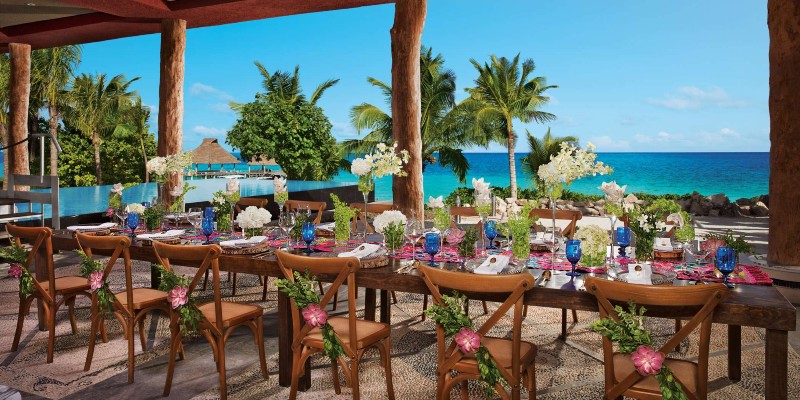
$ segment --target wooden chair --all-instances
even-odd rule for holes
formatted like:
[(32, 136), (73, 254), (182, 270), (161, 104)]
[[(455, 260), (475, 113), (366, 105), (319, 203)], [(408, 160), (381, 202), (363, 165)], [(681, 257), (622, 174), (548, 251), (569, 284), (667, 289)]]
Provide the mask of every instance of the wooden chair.
[[(585, 288), (597, 298), (601, 318), (608, 317), (619, 320), (612, 303), (621, 304), (632, 300), (639, 306), (645, 306), (648, 310), (668, 308), (675, 312), (665, 311), (659, 312), (658, 317), (691, 317), (686, 324), (657, 350), (666, 354), (673, 349), (700, 325), (700, 333), (698, 362), (670, 358), (666, 358), (665, 363), (680, 383), (690, 399), (707, 399), (709, 345), (713, 312), (717, 305), (728, 296), (728, 289), (723, 284), (713, 284), (677, 287), (673, 286), (656, 286), (638, 285), (587, 277), (585, 281)], [(642, 376), (636, 370), (629, 355), (614, 352), (611, 340), (603, 336), (604, 367), (605, 371), (605, 399), (615, 399), (624, 396), (645, 399), (662, 399), (657, 379), (653, 376)]]
[[(133, 288), (129, 248), (131, 243), (129, 238), (122, 236), (93, 236), (77, 233), (78, 247), (85, 252), (88, 257), (93, 257), (93, 250), (100, 250), (113, 251), (103, 271), (103, 279), (106, 280), (119, 259), (122, 257), (125, 276), (125, 290), (115, 294), (112, 305), (113, 314), (120, 322), (123, 329), (123, 333), (128, 343), (128, 383), (134, 383), (134, 328), (138, 325), (142, 351), (146, 351), (146, 338), (144, 328), (144, 320), (150, 311), (161, 310), (165, 315), (169, 315), (169, 307), (167, 301), (167, 293), (159, 290), (147, 288)], [(89, 337), (88, 350), (84, 367), (84, 371), (90, 371), (96, 340), (97, 331), (105, 323), (103, 315), (99, 311), (96, 292), (92, 292), (92, 312), (91, 333)], [(171, 332), (173, 336), (178, 332)]]
[[(345, 280), (348, 288), (348, 317), (328, 317), (328, 323), (332, 326), (344, 349), (344, 355), (331, 363), (335, 393), (340, 395), (341, 391), (338, 375), (338, 365), (343, 368), (347, 383), (352, 387), (354, 400), (360, 399), (358, 367), (366, 349), (373, 346), (378, 348), (385, 371), (389, 399), (394, 400), (391, 366), (390, 326), (384, 323), (356, 319), (355, 280), (355, 272), (361, 267), (357, 258), (313, 258), (281, 252), (276, 252), (279, 266), (285, 278), (294, 281), (293, 271), (303, 272), (308, 271), (313, 276), (324, 274), (336, 277), (327, 293), (321, 298), (319, 306), (324, 309)], [(303, 320), (300, 311), (292, 299), (292, 322), (294, 337), (291, 346), (293, 357), (290, 399), (295, 400), (297, 394), (299, 377), (311, 372), (304, 370), (305, 362), (311, 355), (325, 351), (320, 329), (301, 324)]]
[[(352, 231), (354, 232), (358, 231), (358, 221), (361, 220), (363, 224), (366, 224), (367, 233), (375, 233), (374, 229), (364, 218), (364, 203), (351, 203), (350, 208), (358, 210), (358, 211), (354, 216), (352, 220)], [(367, 208), (366, 206), (367, 213), (379, 214), (385, 211), (393, 210), (397, 210), (397, 208), (394, 204), (382, 203), (367, 203)]]
[(287, 210), (298, 212), (304, 212), (307, 210), (311, 210), (312, 212), (316, 212), (316, 217), (312, 222), (315, 224), (319, 224), (321, 220), (323, 214), (327, 207), (327, 204), (324, 202), (308, 201), (294, 200), (288, 200), (285, 204)]
[[(582, 219), (582, 213), (579, 211), (567, 210), (556, 210), (555, 219), (568, 222), (564, 229), (562, 229), (562, 235), (572, 239), (575, 233), (577, 221)], [(537, 217), (541, 220), (552, 221), (553, 217), (553, 213), (552, 209), (532, 209), (530, 213), (530, 217)], [(567, 332), (567, 309), (562, 309), (562, 322), (561, 337), (566, 340)], [(576, 310), (571, 310), (573, 323), (577, 323), (578, 319)], [(533, 226), (537, 232), (542, 231), (540, 227), (536, 223)], [(527, 316), (527, 305), (524, 311), (524, 315)]]
[[(219, 266), (218, 259), (222, 250), (218, 245), (193, 246), (170, 245), (153, 241), (153, 247), (157, 259), (167, 270), (171, 270), (170, 259), (180, 260), (186, 262), (201, 263), (189, 286), (188, 295), (192, 294), (206, 270), (210, 268), (212, 272), (213, 294), (213, 301), (197, 305), (203, 316), (197, 329), (210, 343), (217, 367), (220, 383), (220, 396), (223, 400), (227, 398), (226, 370), (225, 365), (225, 344), (232, 331), (241, 326), (247, 326), (252, 330), (259, 356), (263, 379), (269, 379), (265, 355), (263, 332), (263, 310), (260, 306), (242, 303), (222, 301), (219, 283)], [(175, 357), (181, 348), (181, 334), (175, 334), (172, 338), (164, 396), (169, 396), (175, 365)], [(170, 308), (170, 320), (175, 332), (181, 332), (177, 313)]]
[[(259, 208), (265, 208), (268, 203), (268, 199), (264, 198), (249, 198), (241, 198), (235, 205), (235, 215), (237, 215), (249, 206), (253, 206)], [(236, 296), (237, 283), (238, 273), (234, 272), (228, 272), (228, 279), (230, 280), (232, 274), (232, 296)], [(261, 301), (266, 301), (268, 283), (264, 276), (259, 275), (259, 281), (261, 285), (263, 285), (262, 297)], [(208, 280), (208, 275), (206, 273), (205, 280)], [(204, 282), (204, 288), (206, 285), (204, 280)]]
[[(27, 259), (22, 266), (33, 276), (33, 293), (20, 300), (17, 322), (12, 348), (12, 352), (17, 351), (25, 316), (29, 314), (33, 300), (37, 299), (39, 304), (43, 305), (45, 322), (49, 332), (47, 352), (47, 363), (52, 363), (54, 350), (56, 314), (60, 306), (64, 304), (68, 305), (70, 323), (73, 335), (78, 331), (74, 311), (74, 307), (76, 296), (81, 295), (91, 299), (90, 288), (87, 278), (80, 276), (69, 276), (55, 277), (53, 261), (52, 236), (52, 230), (48, 227), (22, 227), (11, 224), (6, 224), (6, 231), (17, 245), (21, 245), (21, 239), (32, 243)], [(39, 254), (39, 260), (44, 261), (48, 279), (41, 282), (32, 268)], [(108, 340), (103, 329), (103, 341)]]
[[(525, 292), (533, 287), (535, 282), (533, 276), (529, 274), (488, 276), (463, 273), (428, 267), (421, 263), (418, 269), (436, 304), (444, 304), (441, 294), (442, 288), (452, 289), (460, 292), (485, 293), (508, 293), (508, 297), (490, 317), (476, 331), (481, 337), (481, 342), (487, 349), (511, 388), (511, 393), (506, 392), (505, 388), (499, 384), (494, 387), (502, 399), (520, 399), (520, 385), (525, 385), (531, 399), (536, 399), (535, 368), (535, 360), (537, 349), (535, 344), (521, 340), (523, 299)], [(462, 399), (467, 398), (467, 381), (479, 379), (480, 374), (474, 355), (465, 355), (458, 348), (454, 340), (448, 346), (442, 326), (436, 324), (438, 354), (437, 385), (437, 400), (448, 399), (452, 386), (460, 382)], [(488, 332), (513, 308), (513, 321), (511, 331), (511, 338), (487, 336)]]

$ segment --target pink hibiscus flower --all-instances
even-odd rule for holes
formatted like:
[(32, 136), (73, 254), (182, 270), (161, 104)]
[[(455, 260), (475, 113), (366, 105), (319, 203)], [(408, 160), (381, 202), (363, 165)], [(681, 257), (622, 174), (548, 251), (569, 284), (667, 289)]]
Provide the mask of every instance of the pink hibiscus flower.
[(306, 323), (312, 327), (320, 327), (326, 324), (328, 316), (327, 312), (319, 307), (317, 304), (310, 304), (302, 310), (302, 314), (304, 319)]
[(471, 329), (467, 328), (462, 328), (455, 336), (455, 341), (456, 343), (464, 354), (469, 354), (475, 352), (479, 348), (480, 344), (480, 336)]
[(105, 214), (107, 217), (111, 217), (114, 216), (114, 209), (112, 207), (108, 207), (106, 211), (105, 210)]
[(708, 239), (701, 244), (703, 250), (708, 251), (711, 257), (715, 257), (717, 249), (720, 247), (724, 247), (725, 245), (724, 241), (720, 239)]
[(188, 303), (188, 286), (175, 286), (168, 294), (168, 301), (173, 309), (176, 309)]
[(651, 375), (655, 375), (659, 373), (665, 358), (664, 354), (653, 350), (650, 346), (641, 345), (631, 354), (631, 358), (638, 372), (644, 376)]
[(90, 286), (90, 291), (94, 292), (96, 290), (103, 287), (104, 283), (103, 276), (103, 272), (98, 270), (91, 272), (88, 278), (88, 282)]
[(450, 233), (447, 235), (446, 239), (448, 243), (453, 244), (457, 244), (461, 242), (466, 234), (466, 232), (462, 230), (456, 229), (452, 229)]
[(22, 277), (23, 273), (23, 268), (21, 264), (19, 263), (11, 263), (9, 268), (8, 271), (8, 275), (14, 278), (19, 279)]

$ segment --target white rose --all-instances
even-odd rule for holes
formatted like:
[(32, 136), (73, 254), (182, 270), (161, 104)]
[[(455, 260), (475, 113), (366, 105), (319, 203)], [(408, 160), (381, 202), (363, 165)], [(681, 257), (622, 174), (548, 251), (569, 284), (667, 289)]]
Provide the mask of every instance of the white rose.
[(227, 195), (231, 195), (235, 194), (239, 192), (239, 183), (238, 179), (234, 178), (233, 179), (229, 179), (226, 184), (226, 193)]
[(444, 207), (443, 196), (439, 196), (435, 198), (433, 196), (429, 196), (428, 202), (428, 206), (431, 208), (440, 208)]
[(357, 176), (364, 176), (370, 173), (372, 168), (372, 163), (368, 159), (362, 158), (355, 158), (351, 164), (351, 173)]
[(121, 196), (124, 189), (123, 185), (121, 183), (118, 183), (114, 184), (112, 189), (111, 191)]

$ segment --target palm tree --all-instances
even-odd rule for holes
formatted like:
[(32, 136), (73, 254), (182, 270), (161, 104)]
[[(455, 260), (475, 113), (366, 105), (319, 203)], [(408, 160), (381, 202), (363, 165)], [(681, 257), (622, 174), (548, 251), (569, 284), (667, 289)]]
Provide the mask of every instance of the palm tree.
[[(477, 144), (469, 135), (470, 131), (463, 128), (455, 107), (455, 75), (452, 70), (444, 69), (444, 59), (441, 54), (433, 56), (432, 49), (422, 48), (420, 59), (421, 73), (421, 127), (423, 172), (428, 165), (438, 162), (435, 155), (438, 153), (438, 161), (442, 166), (451, 169), (462, 184), (466, 179), (466, 174), (470, 166), (460, 147)], [(351, 122), (359, 132), (366, 129), (371, 131), (359, 140), (348, 140), (344, 142), (345, 152), (360, 153), (371, 153), (379, 143), (392, 144), (392, 117), (375, 105), (364, 103), (351, 108)], [(382, 91), (388, 105), (392, 103), (392, 90), (390, 86), (370, 76), (367, 81)]]
[(139, 141), (144, 168), (144, 178), (145, 182), (149, 182), (149, 173), (146, 167), (148, 158), (145, 147), (145, 143), (149, 135), (151, 135), (150, 130), (149, 120), (151, 113), (150, 108), (142, 104), (142, 100), (140, 96), (135, 96), (135, 101), (122, 109), (120, 113), (121, 124), (117, 125), (114, 131), (114, 136), (129, 136)]
[[(263, 79), (262, 84), (265, 94), (269, 95), (273, 95), (281, 100), (294, 105), (301, 103), (306, 102), (306, 98), (302, 91), (300, 84), (299, 69), (299, 65), (295, 67), (294, 71), (291, 75), (289, 72), (277, 71), (272, 75), (262, 63), (256, 60), (254, 63), (259, 71)], [(339, 78), (325, 81), (318, 86), (307, 101), (310, 105), (315, 105), (325, 91), (339, 82)], [(240, 113), (244, 104), (232, 101), (227, 104), (235, 113)]]
[[(47, 102), (46, 106), (49, 112), (49, 129), (51, 136), (55, 138), (57, 134), (57, 128), (62, 106), (66, 103), (65, 90), (69, 82), (73, 77), (79, 63), (81, 55), (81, 46), (65, 46), (34, 51), (32, 55), (32, 81), (37, 83), (31, 86), (37, 90), (32, 96)], [(51, 140), (50, 147), (50, 175), (57, 175), (57, 155), (54, 144)]]
[(482, 65), (472, 58), (470, 61), (480, 74), (474, 83), (476, 87), (465, 89), (471, 96), (461, 103), (473, 112), (473, 122), (475, 131), (485, 136), (487, 141), (493, 141), (507, 146), (508, 154), (511, 198), (517, 198), (516, 168), (514, 155), (516, 135), (513, 126), (514, 118), (526, 123), (533, 121), (540, 123), (556, 119), (554, 115), (540, 110), (550, 99), (543, 92), (558, 86), (548, 86), (545, 77), (529, 77), (536, 67), (532, 59), (524, 60), (519, 71), (519, 54), (512, 60), (491, 56), (491, 61)]
[(548, 128), (546, 134), (540, 139), (532, 135), (526, 130), (530, 151), (521, 161), (523, 170), (531, 176), (536, 185), (537, 189), (542, 187), (541, 182), (537, 175), (539, 166), (549, 163), (551, 156), (558, 154), (562, 143), (577, 143), (579, 139), (573, 136), (557, 137), (552, 137), (550, 128)]
[[(8, 143), (8, 117), (10, 98), (9, 88), (10, 72), (10, 62), (7, 54), (0, 54), (0, 143), (3, 147), (3, 177), (9, 177), (8, 149), (6, 147)], [(3, 183), (3, 189), (6, 189), (8, 180), (4, 178)]]
[(121, 122), (119, 118), (120, 110), (124, 109), (125, 105), (130, 104), (137, 92), (129, 90), (130, 85), (139, 78), (128, 80), (122, 75), (118, 75), (107, 81), (105, 74), (98, 74), (96, 77), (85, 73), (75, 78), (69, 93), (69, 99), (70, 107), (65, 110), (67, 118), (72, 124), (85, 135), (91, 137), (94, 150), (94, 156), (97, 185), (102, 185), (102, 173), (100, 159), (101, 134), (106, 134), (113, 131)]

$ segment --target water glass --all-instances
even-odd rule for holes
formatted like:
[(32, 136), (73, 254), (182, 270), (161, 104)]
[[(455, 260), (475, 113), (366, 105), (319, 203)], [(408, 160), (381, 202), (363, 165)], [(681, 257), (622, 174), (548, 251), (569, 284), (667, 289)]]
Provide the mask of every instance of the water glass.
[(304, 222), (302, 228), (302, 237), (305, 242), (307, 247), (304, 251), (307, 255), (313, 253), (311, 248), (311, 244), (314, 240), (316, 235), (316, 228), (313, 222)]
[(126, 224), (125, 222), (127, 217), (128, 212), (127, 211), (127, 205), (123, 204), (121, 204), (118, 208), (114, 210), (114, 212), (120, 223), (120, 226), (124, 228)]
[(495, 249), (498, 247), (494, 246), (494, 240), (497, 236), (497, 222), (494, 220), (487, 220), (485, 226), (484, 232), (486, 237), (489, 241), (485, 249)]
[(282, 213), (279, 216), (279, 226), (283, 235), (290, 241), (291, 239), (289, 234), (291, 230), (295, 224), (295, 218), (293, 213), (289, 212)]
[(575, 271), (575, 267), (582, 255), (581, 242), (580, 240), (566, 240), (565, 251), (567, 259), (572, 265), (572, 270), (566, 273), (566, 275), (574, 277), (580, 276), (581, 274)]
[(127, 226), (131, 229), (131, 233), (130, 236), (132, 239), (135, 235), (135, 230), (138, 225), (140, 220), (140, 216), (139, 213), (128, 213), (127, 216)]
[(619, 248), (620, 256), (623, 258), (629, 258), (626, 253), (626, 248), (630, 245), (631, 241), (631, 231), (629, 227), (616, 227), (616, 233), (615, 237)]
[(736, 264), (736, 256), (735, 252), (732, 248), (726, 247), (718, 247), (716, 255), (716, 259), (717, 269), (723, 274), (724, 278), (723, 283), (730, 289), (736, 286), (728, 281), (729, 274), (733, 272), (735, 268)]
[(418, 242), (424, 231), (421, 227), (417, 219), (413, 217), (408, 220), (405, 229), (405, 235), (407, 239), (411, 242), (412, 246), (412, 259), (416, 259), (416, 243)]
[(434, 256), (439, 252), (440, 246), (440, 235), (436, 232), (429, 232), (425, 234), (425, 243), (424, 241), (425, 248), (425, 252), (430, 255), (430, 260), (428, 265), (432, 267), (437, 267), (438, 265), (434, 260)]
[(212, 244), (209, 237), (213, 234), (214, 230), (214, 219), (210, 217), (204, 217), (202, 221), (201, 227), (203, 236), (206, 236), (206, 241), (202, 244)]

